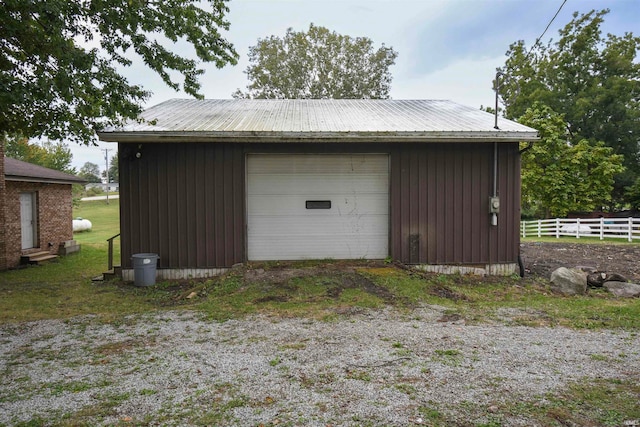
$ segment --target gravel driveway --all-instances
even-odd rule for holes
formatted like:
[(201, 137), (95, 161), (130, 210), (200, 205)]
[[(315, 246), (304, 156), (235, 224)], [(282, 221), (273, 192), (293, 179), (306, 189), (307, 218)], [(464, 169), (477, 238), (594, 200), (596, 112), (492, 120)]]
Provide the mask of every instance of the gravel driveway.
[[(41, 321), (0, 328), (0, 424), (41, 421), (44, 425), (63, 419), (90, 425), (302, 425), (316, 426), (339, 425), (421, 425), (440, 415), (460, 425), (489, 422), (506, 402), (544, 402), (544, 394), (583, 379), (612, 378), (640, 380), (640, 338), (638, 334), (619, 331), (578, 331), (562, 328), (534, 328), (501, 324), (466, 325), (461, 321), (443, 322), (443, 308), (427, 306), (402, 315), (392, 310), (364, 311), (331, 323), (306, 319), (254, 318), (217, 323), (204, 320), (192, 312), (174, 312), (124, 319), (118, 324), (102, 324), (91, 318), (76, 318), (69, 321)], [(531, 421), (515, 415), (500, 415), (502, 425), (532, 425)]]

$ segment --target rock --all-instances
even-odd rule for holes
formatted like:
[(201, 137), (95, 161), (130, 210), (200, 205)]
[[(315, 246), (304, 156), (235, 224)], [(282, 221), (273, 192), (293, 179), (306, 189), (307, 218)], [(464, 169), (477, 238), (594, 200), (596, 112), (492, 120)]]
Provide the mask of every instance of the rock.
[(640, 297), (640, 285), (627, 282), (615, 281), (609, 281), (604, 283), (604, 287), (610, 292), (616, 296), (626, 298)]
[(627, 278), (619, 274), (615, 273), (609, 273), (611, 274), (606, 274), (606, 276), (604, 280), (605, 283), (608, 282), (614, 281), (619, 282), (628, 282)]
[(590, 266), (576, 266), (575, 268), (583, 271), (590, 274), (591, 273), (598, 273), (597, 268)]
[(598, 288), (602, 287), (605, 281), (606, 277), (606, 273), (594, 271), (587, 274), (587, 283), (589, 287)]
[(551, 290), (555, 293), (559, 293), (565, 295), (584, 295), (587, 291), (587, 273), (584, 272), (578, 269), (570, 269), (563, 267), (561, 267), (552, 272), (550, 280), (551, 282)]
[[(619, 282), (628, 282), (627, 278), (619, 274), (615, 273), (609, 273), (597, 271), (587, 271), (587, 283), (589, 287), (597, 288), (602, 287), (604, 283), (612, 281)], [(586, 271), (583, 267), (575, 267), (580, 268)]]

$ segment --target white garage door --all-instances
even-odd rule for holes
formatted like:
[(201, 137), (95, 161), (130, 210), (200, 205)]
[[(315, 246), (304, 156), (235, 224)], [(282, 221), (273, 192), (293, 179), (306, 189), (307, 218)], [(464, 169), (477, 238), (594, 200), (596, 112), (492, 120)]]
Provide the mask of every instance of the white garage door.
[(331, 258), (336, 259), (353, 259), (360, 258), (381, 259), (388, 256), (389, 200), (388, 196), (389, 180), (389, 167), (388, 154), (252, 154), (247, 157), (248, 260), (286, 260)]

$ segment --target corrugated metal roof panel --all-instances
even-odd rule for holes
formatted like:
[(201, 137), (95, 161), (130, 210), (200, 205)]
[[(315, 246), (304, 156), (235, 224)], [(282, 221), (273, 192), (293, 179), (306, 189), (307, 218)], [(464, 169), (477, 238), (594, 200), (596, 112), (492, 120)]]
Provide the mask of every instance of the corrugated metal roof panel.
[(99, 134), (101, 138), (107, 140), (120, 140), (124, 137), (159, 134), (178, 136), (185, 133), (219, 138), (228, 137), (237, 137), (297, 139), (349, 136), (355, 138), (387, 137), (405, 139), (430, 139), (465, 138), (477, 140), (490, 139), (512, 139), (537, 140), (537, 131), (533, 129), (505, 119), (499, 119), (499, 129), (494, 129), (494, 116), (489, 113), (446, 100), (239, 100), (202, 100), (172, 99), (150, 108), (142, 113), (143, 123), (131, 122), (121, 128), (105, 130)]

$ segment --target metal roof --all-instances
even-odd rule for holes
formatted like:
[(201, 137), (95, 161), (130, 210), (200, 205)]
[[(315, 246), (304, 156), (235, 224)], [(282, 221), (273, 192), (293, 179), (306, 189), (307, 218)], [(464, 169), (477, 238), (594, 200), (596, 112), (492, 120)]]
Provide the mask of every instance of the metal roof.
[(79, 177), (37, 165), (7, 157), (4, 157), (4, 164), (5, 180), (10, 181), (35, 182), (70, 184), (79, 183), (85, 183), (86, 181)]
[(206, 100), (172, 99), (152, 107), (142, 113), (140, 122), (130, 122), (119, 128), (111, 128), (98, 133), (100, 139), (108, 141), (133, 142), (180, 141), (207, 141), (234, 138), (242, 141), (275, 142), (302, 141), (392, 141), (397, 140), (423, 142), (452, 141), (530, 141), (539, 139), (536, 130), (506, 119), (499, 119), (499, 129), (494, 129), (494, 115), (483, 111), (446, 100), (336, 100), (314, 99), (292, 100)]

